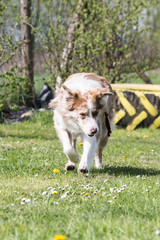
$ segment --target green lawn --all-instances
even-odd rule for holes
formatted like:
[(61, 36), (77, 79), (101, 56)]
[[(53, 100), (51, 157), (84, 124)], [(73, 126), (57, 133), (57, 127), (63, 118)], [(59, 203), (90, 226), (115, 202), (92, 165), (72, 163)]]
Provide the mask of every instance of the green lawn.
[[(122, 77), (122, 83), (126, 83), (139, 84), (145, 84), (143, 80), (136, 75), (138, 74), (126, 74), (122, 75), (123, 79)], [(150, 79), (153, 84), (160, 84), (160, 69), (154, 69), (156, 70), (151, 70), (146, 72), (146, 74)], [(118, 81), (117, 83), (119, 83)]]
[[(151, 240), (160, 239), (160, 130), (153, 131), (148, 129), (138, 129), (132, 132), (128, 132), (122, 129), (115, 129), (103, 154), (104, 169), (100, 170), (92, 169), (89, 176), (78, 174), (76, 170), (72, 172), (65, 172), (64, 167), (67, 160), (62, 151), (62, 148), (53, 128), (52, 118), (52, 114), (50, 111), (37, 114), (32, 120), (17, 124), (11, 125), (0, 124), (0, 239), (5, 240), (52, 240), (55, 235), (60, 234), (64, 235), (67, 240), (140, 240)], [(77, 145), (79, 154), (82, 154), (82, 146)], [(53, 169), (58, 169), (59, 173), (53, 172)]]
[[(44, 82), (48, 82), (49, 76), (49, 74), (45, 73), (38, 73), (36, 72), (34, 76), (35, 82), (35, 88), (36, 94), (39, 94), (40, 90), (43, 85)], [(141, 84), (145, 84), (143, 80), (138, 77), (134, 74), (127, 74), (123, 76), (122, 84), (123, 83), (128, 83)], [(160, 84), (160, 69), (155, 69), (157, 70), (151, 70), (145, 73), (147, 74), (147, 75), (151, 80), (153, 84)], [(119, 83), (118, 81), (117, 83)]]

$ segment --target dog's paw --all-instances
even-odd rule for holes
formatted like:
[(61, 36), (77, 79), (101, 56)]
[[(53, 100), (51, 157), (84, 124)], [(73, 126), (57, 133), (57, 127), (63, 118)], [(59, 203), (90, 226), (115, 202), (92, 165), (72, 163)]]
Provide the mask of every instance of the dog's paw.
[(96, 169), (103, 169), (103, 167), (101, 163), (97, 164), (95, 164)]
[(89, 172), (87, 168), (85, 167), (81, 168), (79, 168), (78, 171), (79, 173), (86, 174)]
[(65, 170), (69, 171), (73, 171), (75, 168), (75, 164), (73, 163), (67, 163), (65, 167)]

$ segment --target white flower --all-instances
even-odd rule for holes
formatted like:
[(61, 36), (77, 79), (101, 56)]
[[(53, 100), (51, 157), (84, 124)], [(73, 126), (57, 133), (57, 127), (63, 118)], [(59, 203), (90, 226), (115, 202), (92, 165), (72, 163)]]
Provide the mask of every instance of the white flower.
[(114, 191), (114, 188), (111, 188), (109, 189), (111, 193)]
[(25, 202), (27, 198), (22, 198), (21, 201), (24, 202)]
[(44, 191), (42, 194), (43, 195), (41, 196), (46, 195), (47, 191)]
[(68, 191), (64, 193), (61, 197), (62, 199), (67, 197), (67, 194), (70, 192)]
[(106, 179), (105, 178), (104, 183), (108, 181), (108, 179)]
[(160, 230), (156, 230), (155, 233), (156, 235), (160, 235)]

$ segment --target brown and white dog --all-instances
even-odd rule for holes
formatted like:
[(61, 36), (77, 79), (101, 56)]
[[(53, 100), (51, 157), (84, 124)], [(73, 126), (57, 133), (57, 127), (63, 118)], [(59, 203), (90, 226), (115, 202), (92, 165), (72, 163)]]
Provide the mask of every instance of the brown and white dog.
[(114, 96), (110, 85), (106, 79), (93, 73), (78, 73), (70, 76), (64, 83), (55, 99), (50, 102), (49, 107), (54, 109), (54, 120), (55, 128), (60, 139), (62, 143), (64, 152), (68, 158), (68, 162), (66, 166), (66, 170), (72, 170), (75, 168), (75, 164), (79, 160), (75, 145), (76, 145), (76, 139), (80, 136), (83, 141), (83, 152), (79, 166), (78, 171), (84, 173), (88, 173), (94, 156), (95, 160), (95, 164), (96, 168), (102, 168), (102, 151), (106, 144), (111, 132), (111, 123), (113, 119), (113, 108)]

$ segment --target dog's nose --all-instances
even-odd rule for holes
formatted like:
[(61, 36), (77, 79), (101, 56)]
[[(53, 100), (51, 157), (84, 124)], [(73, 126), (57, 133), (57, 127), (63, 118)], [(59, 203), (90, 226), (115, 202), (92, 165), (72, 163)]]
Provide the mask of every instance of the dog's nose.
[(97, 128), (93, 128), (90, 130), (91, 134), (96, 134), (97, 132)]

